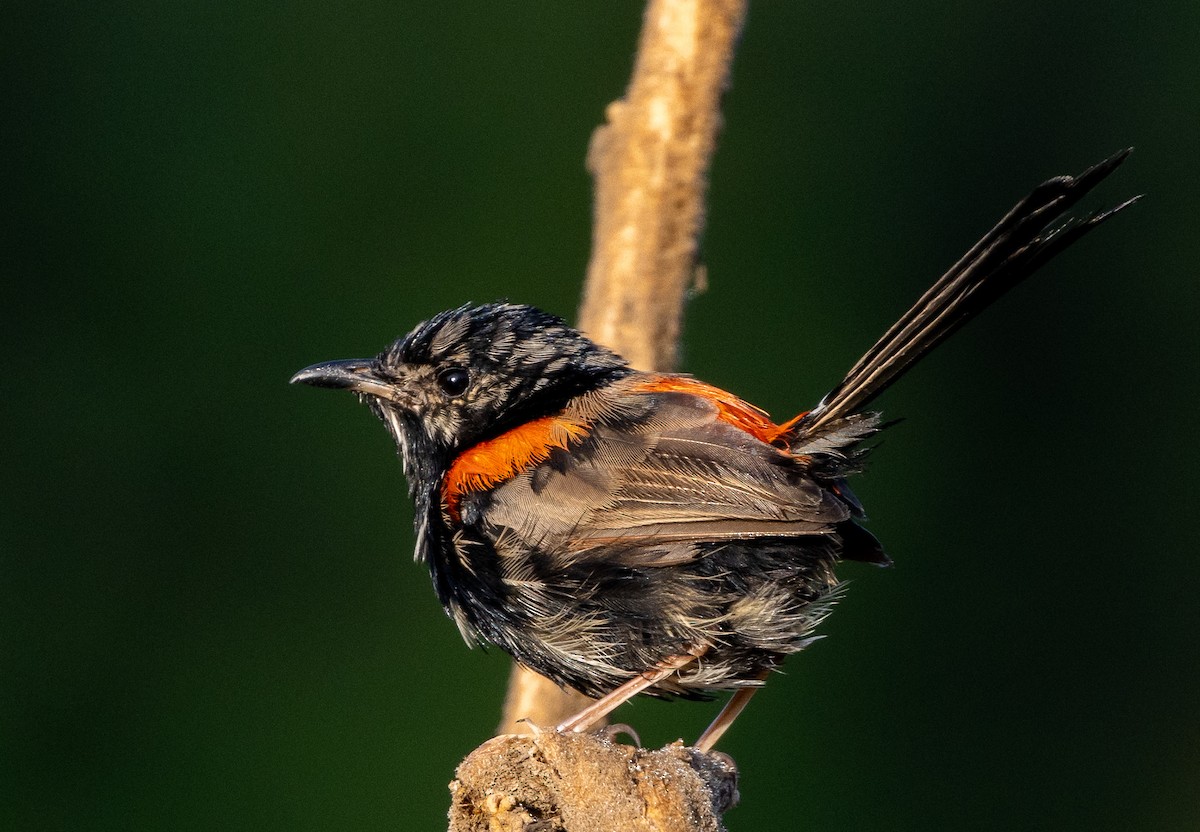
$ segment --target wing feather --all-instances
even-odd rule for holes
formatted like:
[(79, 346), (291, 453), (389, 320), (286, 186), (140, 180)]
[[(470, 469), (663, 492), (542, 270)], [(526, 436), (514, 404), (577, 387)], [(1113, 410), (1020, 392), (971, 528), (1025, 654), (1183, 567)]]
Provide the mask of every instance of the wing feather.
[(622, 405), (618, 416), (597, 418), (587, 439), (498, 486), (489, 497), (480, 517), (497, 531), (512, 533), (526, 551), (534, 550), (574, 562), (601, 555), (609, 559), (626, 557), (640, 566), (677, 564), (695, 559), (712, 544), (765, 537), (797, 537), (832, 534), (851, 514), (848, 506), (808, 476), (803, 458), (761, 441), (736, 426), (720, 419), (717, 407), (705, 398), (681, 392), (628, 393), (651, 400), (642, 419), (627, 416), (639, 408)]

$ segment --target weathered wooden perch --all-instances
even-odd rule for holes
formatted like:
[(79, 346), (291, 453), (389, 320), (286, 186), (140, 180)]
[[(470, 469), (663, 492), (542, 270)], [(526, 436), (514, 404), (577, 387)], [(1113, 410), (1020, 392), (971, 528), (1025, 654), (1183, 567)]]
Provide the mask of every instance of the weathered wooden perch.
[(452, 783), (449, 832), (724, 832), (720, 816), (737, 801), (737, 776), (731, 760), (722, 754), (704, 754), (678, 743), (653, 752), (618, 744), (596, 735), (546, 732), (534, 735), (501, 735), (480, 746), (461, 764)]
[(670, 370), (675, 367), (685, 294), (695, 279), (698, 251), (704, 226), (708, 173), (721, 119), (719, 107), (745, 11), (745, 0), (654, 0), (648, 6), (632, 80), (625, 98), (608, 105), (607, 123), (594, 132), (587, 162), (596, 182), (593, 244), (579, 325), (596, 340), (614, 347), (640, 368)]

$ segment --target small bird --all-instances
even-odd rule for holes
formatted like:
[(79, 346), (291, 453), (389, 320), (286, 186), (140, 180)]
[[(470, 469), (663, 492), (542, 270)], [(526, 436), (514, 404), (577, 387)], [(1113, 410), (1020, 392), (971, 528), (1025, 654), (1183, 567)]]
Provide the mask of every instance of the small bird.
[(1051, 258), (1135, 199), (1079, 220), (1056, 221), (1127, 157), (1128, 149), (1074, 177), (1056, 177), (1037, 187), (940, 278), (815, 407), (779, 425), (753, 404), (688, 375), (639, 371), (559, 318), (530, 306), (499, 303), (467, 305), (436, 315), (370, 359), (325, 362), (300, 370), (291, 382), (353, 391), (383, 421), (398, 446), (415, 509), (416, 557), (427, 564), (439, 600), (466, 640), (497, 645), (522, 664), (558, 683), (600, 700), (557, 728), (583, 731), (636, 693), (701, 699), (718, 690), (737, 691), (696, 745), (709, 750), (763, 681), (787, 656), (804, 649), (839, 595), (838, 561), (891, 562), (874, 536), (860, 525), (864, 510), (845, 481), (862, 466), (865, 441), (883, 427), (879, 414), (864, 409), (927, 352)]

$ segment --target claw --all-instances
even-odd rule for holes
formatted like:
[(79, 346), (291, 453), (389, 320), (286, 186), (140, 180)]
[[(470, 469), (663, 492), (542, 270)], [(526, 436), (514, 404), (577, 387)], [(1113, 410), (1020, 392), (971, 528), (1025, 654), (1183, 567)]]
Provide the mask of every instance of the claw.
[(617, 723), (601, 728), (595, 734), (614, 744), (618, 735), (624, 734), (633, 739), (637, 747), (642, 747), (642, 742), (638, 734), (630, 725), (623, 723)]
[(532, 721), (528, 718), (523, 717), (515, 721), (519, 724), (523, 723), (528, 726), (531, 733), (535, 736), (539, 735), (545, 732), (545, 729)]

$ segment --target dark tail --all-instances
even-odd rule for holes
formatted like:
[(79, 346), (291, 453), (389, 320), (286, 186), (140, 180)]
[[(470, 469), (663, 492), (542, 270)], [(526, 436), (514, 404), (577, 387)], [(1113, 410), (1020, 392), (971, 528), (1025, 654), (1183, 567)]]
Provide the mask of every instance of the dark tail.
[(843, 380), (811, 411), (796, 423), (795, 435), (813, 435), (841, 419), (861, 411), (917, 361), (1016, 284), (1109, 217), (1136, 201), (1136, 197), (1106, 211), (1095, 212), (1081, 221), (1071, 218), (1059, 223), (1059, 218), (1120, 165), (1133, 149), (1126, 149), (1075, 177), (1061, 176), (1044, 182), (1020, 202), (917, 301), (852, 368)]

